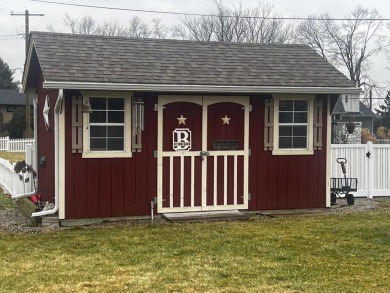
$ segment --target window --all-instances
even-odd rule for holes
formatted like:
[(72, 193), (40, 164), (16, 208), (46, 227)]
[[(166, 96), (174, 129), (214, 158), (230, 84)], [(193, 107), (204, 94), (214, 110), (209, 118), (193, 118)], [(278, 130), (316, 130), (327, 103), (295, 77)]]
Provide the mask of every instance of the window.
[(301, 96), (281, 95), (275, 97), (274, 118), (274, 145), (273, 154), (278, 155), (288, 155), (313, 154), (313, 104), (314, 96)]
[(124, 151), (125, 126), (124, 121), (124, 98), (111, 98), (91, 97), (89, 101), (92, 111), (89, 116), (90, 134), (90, 151)]
[(15, 112), (18, 107), (19, 106), (12, 105), (8, 105), (7, 108), (7, 112)]
[(83, 124), (84, 128), (83, 137), (83, 158), (109, 157), (131, 157), (130, 130), (131, 100), (129, 95), (108, 94), (96, 93), (83, 93), (83, 105), (88, 101), (91, 106), (92, 113), (83, 113)]

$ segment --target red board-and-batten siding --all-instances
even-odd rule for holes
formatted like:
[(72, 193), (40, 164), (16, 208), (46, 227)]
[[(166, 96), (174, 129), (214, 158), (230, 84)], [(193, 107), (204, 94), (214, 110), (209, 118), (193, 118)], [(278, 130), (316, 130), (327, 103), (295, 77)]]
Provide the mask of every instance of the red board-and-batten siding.
[(252, 151), (249, 160), (249, 191), (252, 195), (249, 204), (249, 210), (283, 209), (326, 207), (326, 156), (327, 150), (326, 139), (327, 135), (326, 131), (327, 119), (327, 96), (316, 97), (323, 99), (322, 118), (322, 122), (324, 126), (322, 132), (322, 150), (314, 150), (314, 155), (306, 155), (292, 156), (288, 155), (276, 156), (272, 155), (272, 151), (264, 151), (264, 110), (265, 100), (271, 96), (266, 95), (260, 95), (251, 97), (252, 112), (250, 114), (250, 132), (249, 144)]
[[(146, 215), (150, 214), (150, 203), (157, 195), (157, 160), (153, 154), (157, 148), (157, 112), (154, 105), (158, 103), (158, 93), (137, 93), (137, 97), (142, 97), (145, 104), (145, 123), (142, 135), (142, 152), (132, 154), (132, 158), (83, 159), (81, 153), (72, 153), (72, 96), (81, 94), (77, 92), (65, 91), (65, 194), (65, 219), (132, 216)], [(264, 151), (264, 110), (265, 100), (271, 95), (254, 95), (249, 98), (252, 109), (250, 115), (249, 146), (251, 153), (249, 160), (249, 192), (251, 196), (249, 203), (249, 210), (254, 210), (325, 207), (326, 197), (326, 143), (323, 144), (322, 150), (316, 150), (313, 155), (287, 156), (274, 156), (271, 151)], [(39, 168), (39, 187), (48, 192), (43, 194), (45, 200), (54, 200), (54, 130), (46, 131), (41, 113), (45, 98), (47, 93), (51, 97), (50, 101), (53, 109), (58, 92), (44, 93), (45, 89), (39, 89), (38, 119), (39, 123), (39, 154), (44, 153), (47, 159), (46, 168)], [(323, 103), (323, 126), (327, 123), (327, 97), (322, 95)], [(326, 142), (326, 127), (322, 129), (322, 141)], [(53, 110), (50, 114), (50, 121), (53, 121)]]
[[(37, 153), (39, 158), (46, 157), (46, 167), (38, 166), (38, 179), (39, 191), (44, 201), (54, 202), (54, 127), (54, 113), (53, 109), (58, 97), (58, 90), (50, 90), (42, 88), (43, 82), (43, 77), (40, 75), (39, 83), (39, 87), (37, 90), (38, 97), (37, 118), (38, 127), (37, 131), (38, 135), (38, 146)], [(46, 96), (48, 97), (51, 109), (49, 112), (49, 126), (48, 130), (46, 129), (43, 117), (43, 109), (45, 102)]]

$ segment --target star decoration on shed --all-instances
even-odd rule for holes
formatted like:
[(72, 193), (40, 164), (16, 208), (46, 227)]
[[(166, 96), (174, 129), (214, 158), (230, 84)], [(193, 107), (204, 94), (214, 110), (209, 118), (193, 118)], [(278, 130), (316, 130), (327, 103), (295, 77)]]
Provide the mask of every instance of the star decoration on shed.
[(185, 125), (186, 125), (185, 120), (188, 118), (183, 117), (182, 113), (181, 116), (179, 118), (175, 118), (178, 120), (180, 126), (182, 124)]
[(221, 118), (223, 122), (223, 125), (228, 124), (226, 125), (230, 125), (229, 121), (232, 119), (230, 118), (226, 115), (224, 115), (226, 116)]
[(49, 125), (50, 127), (49, 120), (50, 104), (49, 96), (47, 95), (46, 97), (44, 106), (43, 111), (43, 115), (45, 126), (46, 129), (49, 130)]

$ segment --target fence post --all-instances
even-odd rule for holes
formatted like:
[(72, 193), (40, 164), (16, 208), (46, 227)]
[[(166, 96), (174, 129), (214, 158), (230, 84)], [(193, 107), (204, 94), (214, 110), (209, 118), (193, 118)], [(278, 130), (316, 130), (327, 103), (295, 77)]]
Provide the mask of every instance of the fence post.
[(367, 142), (368, 147), (368, 151), (367, 155), (368, 161), (368, 198), (373, 198), (374, 191), (375, 177), (375, 173), (374, 175), (375, 169), (374, 165), (375, 161), (375, 156), (374, 152), (373, 143), (370, 141)]

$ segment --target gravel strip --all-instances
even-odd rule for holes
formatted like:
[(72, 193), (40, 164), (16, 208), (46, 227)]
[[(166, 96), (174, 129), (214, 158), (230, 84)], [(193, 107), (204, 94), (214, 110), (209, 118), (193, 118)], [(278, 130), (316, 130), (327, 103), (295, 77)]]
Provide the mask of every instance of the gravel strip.
[[(13, 233), (40, 233), (44, 232), (68, 229), (67, 227), (30, 227), (28, 219), (16, 208), (6, 209), (2, 209), (0, 206), (0, 231), (3, 231)], [(355, 198), (355, 203), (351, 206), (347, 204), (346, 199), (342, 198), (337, 198), (337, 204), (324, 211), (330, 214), (341, 213), (350, 213), (363, 212), (380, 208), (380, 199)], [(146, 225), (152, 223), (150, 220), (135, 220), (133, 221), (106, 222), (89, 226), (84, 226), (85, 228), (92, 227), (114, 227), (136, 225)], [(153, 221), (153, 224), (167, 224), (168, 222), (161, 218), (158, 218)]]

